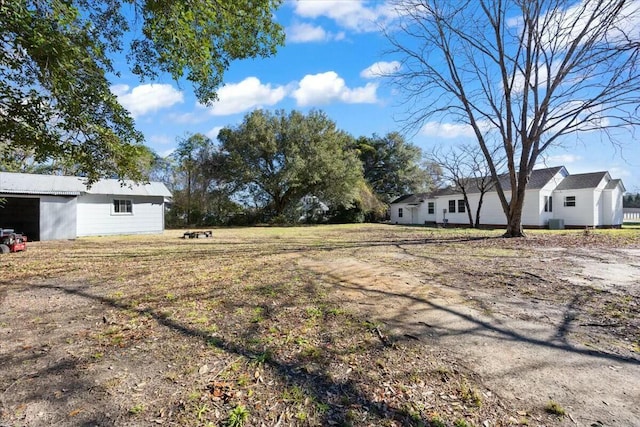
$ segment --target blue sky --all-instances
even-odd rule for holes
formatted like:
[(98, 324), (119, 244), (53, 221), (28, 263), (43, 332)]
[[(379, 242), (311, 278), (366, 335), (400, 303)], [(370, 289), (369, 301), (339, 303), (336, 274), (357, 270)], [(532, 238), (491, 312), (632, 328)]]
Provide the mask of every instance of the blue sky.
[[(175, 82), (168, 75), (151, 82), (141, 82), (131, 73), (123, 62), (116, 62), (116, 66), (121, 65), (121, 77), (112, 81), (112, 90), (135, 118), (137, 127), (145, 136), (147, 145), (161, 155), (168, 155), (177, 146), (177, 140), (189, 133), (203, 133), (215, 139), (220, 128), (240, 123), (245, 114), (257, 108), (308, 111), (313, 108), (323, 110), (338, 126), (356, 137), (401, 130), (404, 111), (402, 97), (381, 75), (399, 66), (393, 57), (384, 53), (390, 46), (376, 23), (393, 19), (393, 10), (382, 1), (338, 0), (285, 1), (276, 14), (276, 20), (287, 29), (287, 42), (273, 58), (234, 62), (225, 76), (225, 85), (219, 89), (219, 101), (209, 108), (198, 103), (188, 82)], [(615, 178), (621, 178), (628, 191), (640, 192), (640, 140), (630, 140), (615, 148), (603, 132), (594, 131), (577, 138), (567, 137), (560, 147), (547, 152), (545, 161), (548, 166), (565, 165), (571, 174), (607, 170)], [(466, 127), (456, 123), (434, 122), (426, 125), (416, 133), (407, 135), (407, 140), (428, 152), (436, 147), (460, 143), (473, 143), (474, 139)]]

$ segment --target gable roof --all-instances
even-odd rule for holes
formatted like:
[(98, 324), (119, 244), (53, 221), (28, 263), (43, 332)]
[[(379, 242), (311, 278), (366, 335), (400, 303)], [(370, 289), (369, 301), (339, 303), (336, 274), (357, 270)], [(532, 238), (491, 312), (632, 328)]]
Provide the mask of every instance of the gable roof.
[(621, 190), (623, 191), (627, 190), (626, 189), (623, 184), (621, 179), (614, 179), (610, 180), (605, 188), (607, 190), (612, 190), (616, 188), (619, 184), (621, 186)]
[(122, 182), (114, 179), (103, 179), (88, 187), (84, 182), (84, 178), (79, 177), (0, 172), (0, 194), (21, 194), (44, 195), (77, 196), (84, 194), (94, 194), (136, 196), (153, 196), (172, 197), (171, 193), (162, 182), (152, 182), (144, 184), (138, 184), (132, 181), (126, 181)]
[(574, 190), (581, 189), (596, 188), (601, 182), (608, 174), (608, 172), (594, 172), (592, 173), (587, 173), (572, 175), (567, 176), (563, 181), (561, 181), (556, 190)]
[(409, 194), (401, 196), (391, 202), (391, 204), (401, 203), (412, 204), (418, 204), (422, 202), (426, 199), (432, 198), (434, 194), (430, 193), (417, 193), (415, 194)]
[[(540, 189), (547, 185), (552, 178), (561, 171), (564, 170), (564, 175), (569, 174), (563, 166), (533, 170), (531, 174), (527, 185), (527, 189), (530, 190)], [(460, 194), (460, 191), (452, 186), (437, 190), (430, 195), (433, 197)], [(501, 174), (498, 179), (504, 191), (509, 191), (511, 190), (509, 174)], [(466, 190), (467, 194), (472, 194), (479, 193), (478, 185), (474, 185), (474, 181), (478, 181), (484, 178), (473, 178), (469, 180), (469, 184)], [(495, 186), (492, 186), (487, 192), (496, 191)]]
[[(560, 166), (556, 167), (548, 168), (543, 169), (533, 170), (530, 176), (526, 189), (542, 189), (556, 174), (562, 170), (564, 170), (565, 180), (568, 173), (564, 167), (565, 166)], [(509, 180), (507, 175), (506, 179), (507, 183), (507, 188), (503, 184), (503, 189), (510, 189), (510, 185)]]

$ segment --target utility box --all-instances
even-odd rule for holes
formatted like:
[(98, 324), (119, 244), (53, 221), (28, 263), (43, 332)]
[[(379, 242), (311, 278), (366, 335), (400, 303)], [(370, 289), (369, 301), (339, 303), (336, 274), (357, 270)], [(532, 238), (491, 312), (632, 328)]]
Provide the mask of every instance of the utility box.
[(548, 224), (548, 228), (551, 230), (562, 230), (565, 228), (564, 221), (563, 219), (549, 219)]

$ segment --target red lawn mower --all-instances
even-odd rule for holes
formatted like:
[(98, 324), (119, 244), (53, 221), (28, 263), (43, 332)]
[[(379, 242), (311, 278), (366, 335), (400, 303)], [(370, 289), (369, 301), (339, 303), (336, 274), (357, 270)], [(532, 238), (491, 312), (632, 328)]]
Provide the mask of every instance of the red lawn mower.
[(3, 254), (13, 252), (17, 252), (26, 250), (26, 243), (28, 239), (21, 233), (15, 233), (13, 229), (0, 229), (0, 254)]

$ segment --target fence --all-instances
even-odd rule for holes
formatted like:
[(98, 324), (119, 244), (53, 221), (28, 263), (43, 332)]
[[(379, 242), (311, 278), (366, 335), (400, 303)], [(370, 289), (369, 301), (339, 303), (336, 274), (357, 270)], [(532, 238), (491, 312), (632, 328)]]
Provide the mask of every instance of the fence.
[(623, 222), (640, 222), (640, 208), (624, 208), (623, 211)]

